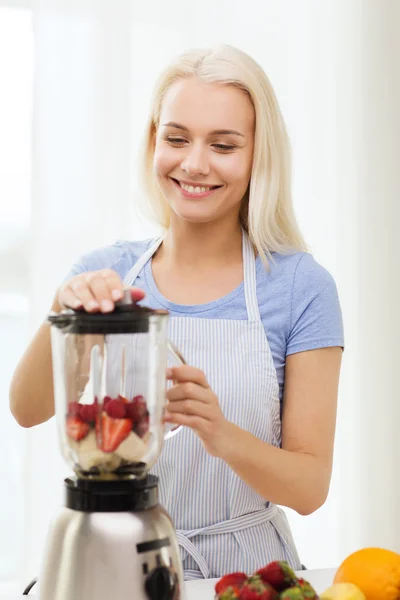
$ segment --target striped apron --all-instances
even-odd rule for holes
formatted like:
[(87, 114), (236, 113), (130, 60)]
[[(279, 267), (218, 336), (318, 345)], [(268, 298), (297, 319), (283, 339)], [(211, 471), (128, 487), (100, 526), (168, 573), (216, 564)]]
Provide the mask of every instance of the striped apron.
[[(225, 462), (207, 453), (197, 435), (189, 428), (183, 427), (179, 433), (165, 442), (161, 453), (151, 472), (159, 478), (160, 501), (171, 517), (175, 526), (186, 580), (219, 577), (229, 572), (240, 571), (251, 573), (273, 560), (285, 560), (295, 569), (302, 568), (285, 514), (281, 508), (268, 502), (240, 479)], [(216, 394), (225, 418), (268, 443), (280, 448), (281, 430), (279, 387), (272, 355), (260, 316), (256, 291), (256, 265), (253, 248), (247, 235), (243, 232), (244, 295), (248, 320), (213, 319), (170, 316), (169, 335), (172, 342), (179, 348), (188, 364), (203, 370), (211, 387)], [(138, 275), (162, 242), (162, 237), (154, 242), (123, 279), (126, 285), (133, 286)]]

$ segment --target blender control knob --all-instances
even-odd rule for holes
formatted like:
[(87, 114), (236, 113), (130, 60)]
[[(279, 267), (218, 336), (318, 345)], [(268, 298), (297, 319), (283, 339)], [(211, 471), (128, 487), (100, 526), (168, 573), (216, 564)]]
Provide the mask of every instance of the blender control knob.
[(175, 592), (175, 582), (169, 569), (161, 566), (156, 568), (150, 572), (145, 581), (145, 589), (149, 600), (172, 600)]

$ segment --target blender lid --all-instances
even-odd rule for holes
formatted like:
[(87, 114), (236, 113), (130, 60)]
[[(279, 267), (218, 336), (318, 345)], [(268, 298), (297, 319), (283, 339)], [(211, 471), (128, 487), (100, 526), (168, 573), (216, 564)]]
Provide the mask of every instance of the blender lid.
[(166, 310), (158, 310), (139, 305), (133, 300), (129, 289), (125, 289), (123, 298), (119, 301), (115, 303), (114, 311), (109, 313), (89, 313), (82, 309), (66, 309), (59, 312), (51, 312), (48, 316), (48, 321), (53, 325), (60, 329), (63, 333), (80, 334), (104, 334), (145, 333), (149, 331), (149, 326), (154, 317), (167, 317), (170, 313)]

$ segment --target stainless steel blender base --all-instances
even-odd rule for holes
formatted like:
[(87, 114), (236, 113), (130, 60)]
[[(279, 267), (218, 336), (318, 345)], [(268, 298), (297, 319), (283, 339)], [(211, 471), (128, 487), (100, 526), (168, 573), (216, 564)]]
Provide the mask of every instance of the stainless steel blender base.
[(159, 504), (150, 509), (132, 512), (83, 512), (65, 507), (51, 525), (42, 570), (38, 580), (39, 600), (183, 600), (183, 574), (178, 546), (173, 525), (169, 516)]

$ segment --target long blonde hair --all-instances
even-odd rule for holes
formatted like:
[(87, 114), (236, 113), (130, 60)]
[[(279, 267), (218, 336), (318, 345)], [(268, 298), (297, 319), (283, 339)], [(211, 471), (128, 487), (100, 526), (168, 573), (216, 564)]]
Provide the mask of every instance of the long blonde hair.
[(267, 263), (266, 256), (271, 257), (271, 252), (307, 251), (306, 245), (297, 224), (292, 204), (291, 183), (290, 144), (281, 112), (273, 89), (265, 73), (258, 63), (243, 51), (227, 45), (220, 45), (210, 49), (192, 50), (181, 55), (162, 72), (155, 89), (151, 111), (145, 133), (145, 151), (142, 168), (141, 177), (146, 197), (146, 213), (164, 228), (168, 228), (170, 220), (170, 208), (159, 187), (155, 178), (153, 162), (156, 134), (164, 95), (174, 81), (180, 78), (196, 76), (206, 83), (216, 83), (236, 86), (248, 94), (254, 106), (256, 122), (253, 161), (249, 190), (243, 201), (241, 213), (242, 225), (261, 257)]

